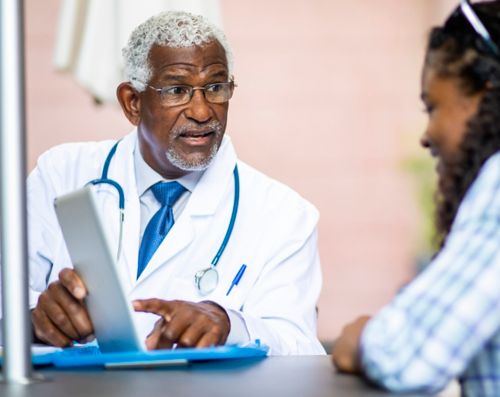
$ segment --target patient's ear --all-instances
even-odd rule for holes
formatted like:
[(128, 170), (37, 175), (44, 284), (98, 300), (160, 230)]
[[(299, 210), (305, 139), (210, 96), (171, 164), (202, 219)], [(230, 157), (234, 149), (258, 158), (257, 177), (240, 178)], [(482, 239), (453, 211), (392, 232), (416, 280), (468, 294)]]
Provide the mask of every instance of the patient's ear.
[(124, 113), (127, 118), (133, 125), (137, 126), (139, 123), (141, 118), (140, 115), (140, 107), (141, 103), (140, 98), (140, 93), (134, 88), (130, 82), (122, 82), (117, 88), (116, 94), (119, 102)]

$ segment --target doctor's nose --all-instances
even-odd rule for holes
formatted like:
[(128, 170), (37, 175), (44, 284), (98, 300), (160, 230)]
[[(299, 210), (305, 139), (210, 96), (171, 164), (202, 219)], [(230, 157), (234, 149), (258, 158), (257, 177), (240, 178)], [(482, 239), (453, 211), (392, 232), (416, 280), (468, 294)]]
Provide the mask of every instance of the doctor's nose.
[(199, 123), (204, 123), (209, 122), (212, 118), (213, 113), (209, 103), (205, 98), (203, 90), (195, 90), (185, 112), (186, 116), (187, 117)]

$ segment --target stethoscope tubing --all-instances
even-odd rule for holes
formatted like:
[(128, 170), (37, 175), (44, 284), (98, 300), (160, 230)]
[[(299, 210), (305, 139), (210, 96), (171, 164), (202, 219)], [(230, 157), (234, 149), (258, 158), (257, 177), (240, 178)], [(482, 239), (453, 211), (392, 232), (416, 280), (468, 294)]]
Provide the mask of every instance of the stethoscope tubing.
[[(87, 184), (97, 185), (102, 184), (106, 184), (112, 186), (117, 192), (119, 196), (120, 221), (119, 244), (117, 259), (118, 262), (120, 256), (122, 244), (123, 230), (123, 226), (125, 215), (125, 197), (123, 188), (118, 182), (108, 177), (108, 173), (111, 162), (116, 152), (118, 145), (121, 140), (118, 140), (113, 146), (109, 152), (105, 160), (101, 177), (90, 181)], [(238, 167), (236, 163), (233, 171), (234, 185), (234, 197), (233, 206), (230, 219), (226, 233), (220, 247), (219, 248), (211, 263), (211, 268), (215, 268), (217, 265), (226, 248), (232, 234), (236, 220), (238, 211), (240, 196), (240, 183)]]
[(239, 204), (240, 191), (240, 187), (239, 174), (237, 164), (233, 170), (234, 184), (234, 198), (232, 211), (230, 220), (225, 236), (221, 245), (218, 251), (210, 264), (214, 267), (216, 267), (218, 262), (224, 251), (230, 239), (234, 226), (237, 216)]

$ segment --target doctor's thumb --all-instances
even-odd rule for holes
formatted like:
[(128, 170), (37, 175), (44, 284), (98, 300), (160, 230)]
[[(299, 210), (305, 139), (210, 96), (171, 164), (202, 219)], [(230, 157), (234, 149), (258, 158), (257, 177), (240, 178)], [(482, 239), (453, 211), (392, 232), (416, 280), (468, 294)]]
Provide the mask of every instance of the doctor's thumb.
[(68, 268), (64, 268), (59, 274), (59, 280), (62, 284), (75, 298), (80, 300), (84, 299), (87, 295), (87, 290), (84, 283), (75, 270)]

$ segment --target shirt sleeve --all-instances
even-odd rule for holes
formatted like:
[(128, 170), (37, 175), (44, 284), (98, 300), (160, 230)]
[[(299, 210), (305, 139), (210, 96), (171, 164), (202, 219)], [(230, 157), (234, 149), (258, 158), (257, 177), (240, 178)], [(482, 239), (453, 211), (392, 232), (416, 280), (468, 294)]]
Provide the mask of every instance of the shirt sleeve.
[(361, 360), (364, 371), (368, 378), (393, 391), (417, 391), (434, 392), (440, 390), (452, 379), (464, 371), (468, 363), (500, 328), (500, 290), (498, 283), (500, 276), (500, 153), (488, 160), (462, 202), (445, 246), (425, 271), (405, 288), (367, 324), (361, 338)]
[(227, 309), (227, 313), (231, 324), (230, 332), (227, 339), (226, 344), (245, 344), (251, 341), (245, 322), (240, 312), (231, 309)]

